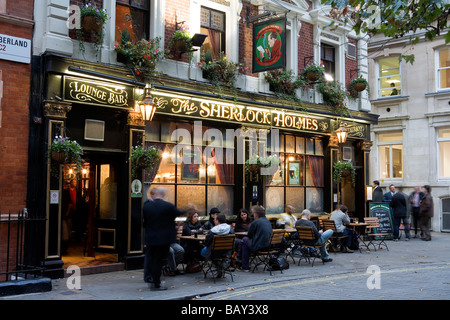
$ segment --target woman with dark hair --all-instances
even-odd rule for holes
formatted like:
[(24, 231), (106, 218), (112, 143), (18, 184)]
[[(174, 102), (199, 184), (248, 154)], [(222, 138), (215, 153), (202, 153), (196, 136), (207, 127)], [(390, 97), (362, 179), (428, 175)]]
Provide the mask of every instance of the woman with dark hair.
[(235, 232), (247, 232), (250, 225), (253, 220), (246, 209), (242, 208), (237, 216), (235, 226)]
[[(185, 236), (190, 236), (197, 232), (199, 233), (203, 233), (202, 223), (199, 220), (198, 209), (194, 206), (187, 209), (187, 217), (184, 223), (182, 235)], [(188, 264), (193, 261), (198, 260), (197, 261), (201, 259), (200, 252), (203, 246), (199, 242), (186, 240), (187, 241), (180, 241), (181, 246), (185, 249), (184, 259)]]
[(428, 185), (424, 185), (423, 188), (424, 196), (420, 202), (420, 210), (419, 214), (420, 218), (420, 226), (422, 233), (422, 240), (427, 241), (431, 241), (431, 236), (429, 226), (431, 218), (434, 216), (434, 210), (433, 199), (431, 195), (431, 187)]

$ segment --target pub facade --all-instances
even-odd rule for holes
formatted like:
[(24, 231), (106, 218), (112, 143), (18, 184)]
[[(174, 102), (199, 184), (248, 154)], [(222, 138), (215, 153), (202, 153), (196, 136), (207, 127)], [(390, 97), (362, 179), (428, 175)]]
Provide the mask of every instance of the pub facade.
[[(330, 213), (338, 201), (345, 203), (354, 215), (364, 217), (367, 207), (365, 186), (369, 184), (370, 127), (378, 120), (371, 112), (365, 92), (347, 102), (349, 112), (344, 115), (334, 107), (327, 105), (315, 85), (297, 90), (298, 99), (292, 100), (274, 94), (264, 76), (267, 71), (260, 71), (253, 61), (268, 61), (253, 55), (255, 45), (253, 24), (269, 22), (276, 18), (284, 21), (282, 54), (283, 64), (271, 69), (284, 67), (298, 76), (309, 63), (323, 64), (329, 75), (344, 85), (357, 75), (364, 75), (367, 71), (364, 41), (343, 26), (331, 31), (323, 27), (334, 18), (322, 8), (319, 1), (297, 1), (275, 4), (269, 1), (118, 1), (94, 1), (97, 7), (105, 9), (109, 16), (105, 23), (101, 49), (87, 39), (79, 39), (67, 21), (74, 17), (79, 1), (51, 1), (47, 5), (35, 8), (36, 24), (33, 69), (31, 115), (44, 119), (30, 137), (30, 149), (42, 156), (40, 162), (29, 167), (30, 175), (36, 178), (35, 205), (45, 212), (47, 220), (43, 240), (46, 266), (50, 275), (60, 276), (74, 256), (91, 257), (104, 255), (128, 269), (142, 268), (143, 258), (142, 206), (150, 187), (163, 186), (167, 189), (167, 199), (181, 209), (195, 205), (200, 215), (205, 217), (214, 206), (231, 218), (241, 208), (263, 205), (269, 214), (280, 214), (289, 203), (299, 212), (308, 208), (315, 214)], [(173, 52), (157, 64), (158, 81), (144, 82), (136, 71), (119, 61), (116, 48), (122, 37), (124, 25), (128, 28), (131, 41), (161, 37), (160, 50), (168, 49), (172, 34), (181, 28), (188, 28), (191, 34), (204, 34), (204, 42), (192, 50), (192, 60), (184, 53)], [(208, 54), (213, 61), (219, 58), (249, 66), (248, 73), (239, 75), (234, 86), (219, 86), (210, 82), (200, 66)], [(77, 142), (83, 149), (81, 168), (69, 163), (58, 163), (47, 156), (54, 139), (61, 137)], [(133, 176), (130, 158), (133, 148), (140, 145), (161, 149), (162, 157), (153, 170), (141, 170)], [(332, 165), (339, 160), (350, 161), (356, 170), (356, 181), (333, 182)], [(149, 122), (140, 112), (141, 102), (149, 97), (156, 111)], [(272, 159), (273, 166), (255, 171), (251, 170), (255, 157)], [(344, 126), (348, 134), (347, 142), (339, 144), (335, 131)], [(80, 41), (84, 41), (84, 49), (80, 51)], [(57, 23), (61, 28), (51, 29)]]

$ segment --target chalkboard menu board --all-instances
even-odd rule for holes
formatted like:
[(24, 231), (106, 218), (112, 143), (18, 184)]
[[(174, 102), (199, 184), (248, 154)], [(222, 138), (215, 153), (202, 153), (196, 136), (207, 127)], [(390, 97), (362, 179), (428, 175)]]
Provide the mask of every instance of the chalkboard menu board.
[(379, 221), (380, 225), (380, 227), (375, 230), (374, 231), (374, 232), (379, 233), (384, 233), (391, 234), (391, 236), (386, 238), (388, 239), (392, 239), (393, 237), (393, 228), (392, 217), (390, 208), (389, 203), (371, 203), (370, 206), (370, 216), (373, 217), (377, 217)]

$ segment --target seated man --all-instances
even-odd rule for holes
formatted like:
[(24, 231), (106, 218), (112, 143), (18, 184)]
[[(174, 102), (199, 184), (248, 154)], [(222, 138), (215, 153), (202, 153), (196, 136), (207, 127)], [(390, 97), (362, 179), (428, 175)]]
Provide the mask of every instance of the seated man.
[(332, 213), (330, 219), (335, 221), (336, 229), (337, 233), (341, 233), (345, 236), (346, 235), (348, 235), (346, 242), (342, 244), (344, 247), (343, 252), (353, 253), (354, 251), (350, 249), (349, 248), (350, 245), (352, 240), (353, 230), (350, 228), (345, 227), (350, 223), (350, 219), (348, 215), (347, 214), (348, 209), (345, 205), (341, 205), (333, 212)]
[(211, 256), (211, 246), (213, 242), (213, 239), (215, 235), (221, 235), (234, 234), (234, 231), (232, 227), (226, 223), (226, 216), (223, 214), (219, 214), (214, 220), (215, 225), (214, 227), (210, 229), (205, 238), (204, 245), (206, 246), (202, 249), (201, 254), (205, 259), (206, 261), (210, 260)]
[(280, 214), (280, 218), (277, 222), (277, 225), (284, 225), (285, 228), (294, 228), (297, 219), (294, 214), (295, 210), (295, 208), (291, 205), (286, 205), (285, 210), (285, 212)]
[(248, 232), (247, 236), (242, 239), (238, 255), (241, 259), (241, 269), (246, 271), (250, 269), (249, 266), (249, 257), (251, 252), (270, 247), (270, 240), (272, 233), (272, 226), (270, 222), (265, 215), (265, 209), (260, 206), (254, 206), (253, 209), (254, 220), (250, 226)]
[[(325, 231), (322, 230), (318, 231), (314, 223), (310, 221), (311, 216), (311, 212), (307, 209), (303, 210), (301, 219), (297, 219), (295, 226), (301, 226), (312, 227), (315, 235), (315, 242), (311, 243), (304, 243), (307, 245), (320, 245), (325, 244), (328, 239), (333, 235), (333, 230), (330, 229)], [(323, 262), (330, 262), (333, 260), (329, 256), (325, 245), (320, 248), (321, 258)]]
[(183, 273), (178, 270), (178, 265), (181, 261), (183, 258), (185, 251), (183, 247), (179, 244), (175, 242), (170, 245), (169, 254), (167, 260), (168, 267), (169, 271), (169, 276), (173, 276), (178, 275)]

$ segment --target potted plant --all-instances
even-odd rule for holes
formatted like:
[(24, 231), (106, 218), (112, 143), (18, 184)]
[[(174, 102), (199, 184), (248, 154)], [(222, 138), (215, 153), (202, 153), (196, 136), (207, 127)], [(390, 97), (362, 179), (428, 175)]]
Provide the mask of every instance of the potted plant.
[(202, 57), (202, 62), (198, 63), (198, 67), (203, 71), (203, 75), (210, 83), (215, 85), (221, 93), (221, 85), (231, 88), (236, 94), (235, 84), (238, 74), (245, 74), (248, 69), (249, 68), (240, 63), (237, 63), (227, 60), (226, 56), (221, 52), (220, 58), (216, 60), (205, 60), (205, 56)]
[(346, 90), (343, 89), (342, 84), (338, 81), (326, 81), (318, 84), (317, 89), (323, 96), (324, 103), (335, 108), (337, 112), (343, 116), (351, 116), (347, 108), (347, 98), (349, 94)]
[(283, 96), (288, 96), (296, 98), (296, 90), (303, 87), (307, 86), (306, 82), (301, 76), (295, 77), (292, 70), (280, 69), (275, 69), (277, 70), (272, 70), (266, 73), (265, 76), (266, 81), (270, 84), (270, 90), (274, 92)]
[(162, 156), (162, 151), (154, 146), (146, 147), (140, 146), (136, 146), (132, 148), (130, 159), (131, 163), (131, 173), (132, 179), (136, 178), (138, 170), (143, 170), (141, 169), (149, 170), (153, 169), (159, 162)]
[(320, 65), (312, 64), (310, 64), (304, 68), (301, 74), (302, 78), (309, 82), (316, 82), (322, 78), (323, 78), (324, 74), (324, 67)]
[(348, 87), (348, 90), (351, 96), (353, 97), (357, 97), (358, 93), (359, 92), (360, 92), (367, 89), (368, 94), (369, 92), (369, 85), (366, 79), (362, 77), (362, 74), (361, 76), (356, 78), (351, 81)]
[(60, 164), (76, 164), (77, 167), (77, 171), (81, 171), (82, 167), (83, 160), (81, 156), (83, 155), (83, 150), (81, 146), (75, 141), (65, 137), (60, 136), (56, 136), (52, 142), (49, 152), (49, 156), (56, 162)]
[(257, 154), (253, 154), (246, 160), (245, 165), (245, 170), (246, 174), (252, 173), (253, 174), (259, 173), (261, 168), (266, 167), (270, 167), (273, 163), (277, 165), (277, 167), (280, 163), (280, 160), (276, 154), (275, 154), (268, 156), (263, 157)]
[(129, 41), (123, 42), (125, 38), (123, 36), (120, 44), (116, 42), (114, 43), (115, 50), (122, 58), (125, 63), (132, 71), (138, 80), (146, 83), (150, 83), (162, 73), (157, 71), (156, 68), (157, 64), (167, 56), (167, 51), (160, 49), (160, 44), (161, 38), (159, 37), (148, 40), (142, 39), (138, 41), (134, 42)]
[(333, 165), (333, 181), (339, 184), (341, 180), (346, 177), (351, 176), (352, 185), (354, 186), (355, 184), (356, 178), (356, 174), (355, 170), (353, 166), (350, 162), (346, 162), (338, 161)]
[(182, 53), (187, 53), (188, 55), (188, 62), (191, 63), (193, 55), (192, 46), (192, 38), (189, 33), (187, 29), (182, 28), (175, 31), (169, 43), (169, 48), (179, 53), (180, 57)]
[(108, 15), (106, 9), (98, 8), (91, 2), (90, 2), (80, 7), (81, 29), (78, 29), (76, 33), (77, 35), (77, 39), (79, 42), (79, 50), (84, 53), (85, 49), (84, 43), (85, 41), (93, 43), (95, 47), (97, 52), (99, 51), (103, 42), (104, 34), (103, 27), (108, 18)]

